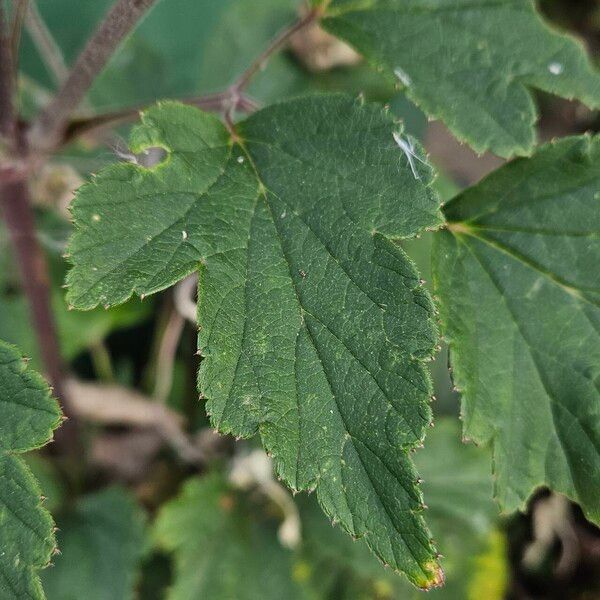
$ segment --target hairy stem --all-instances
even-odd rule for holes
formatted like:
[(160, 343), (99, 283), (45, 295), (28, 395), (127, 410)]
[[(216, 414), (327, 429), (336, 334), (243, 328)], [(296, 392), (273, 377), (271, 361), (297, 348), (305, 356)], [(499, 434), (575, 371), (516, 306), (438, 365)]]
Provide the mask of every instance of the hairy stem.
[(98, 74), (102, 71), (120, 43), (139, 21), (156, 0), (117, 0), (96, 31), (88, 41), (63, 84), (52, 101), (33, 123), (29, 135), (31, 147), (43, 150), (49, 150), (55, 146), (67, 126), (73, 112), (84, 98)]

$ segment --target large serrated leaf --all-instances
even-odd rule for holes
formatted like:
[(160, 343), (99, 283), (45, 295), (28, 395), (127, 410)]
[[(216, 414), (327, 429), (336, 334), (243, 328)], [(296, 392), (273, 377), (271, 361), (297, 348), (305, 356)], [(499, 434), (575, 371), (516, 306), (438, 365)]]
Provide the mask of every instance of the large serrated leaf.
[(55, 545), (52, 517), (41, 505), (39, 486), (22, 460), (14, 454), (40, 447), (51, 439), (53, 430), (59, 425), (61, 414), (57, 403), (51, 396), (48, 386), (41, 377), (27, 368), (22, 358), (15, 348), (0, 341), (0, 584), (0, 596), (8, 600), (28, 598), (39, 599), (44, 598), (37, 570), (48, 564)]
[(442, 318), (450, 344), (455, 382), (463, 392), (464, 434), (478, 442), (494, 441), (495, 494), (504, 510), (520, 508), (536, 486), (546, 485), (578, 501), (589, 518), (600, 521), (600, 387), (600, 138), (583, 137), (566, 139), (540, 148), (532, 158), (515, 160), (448, 203), (445, 209), (449, 231), (438, 236), (434, 256), (435, 284), (440, 297)]
[(490, 150), (504, 157), (527, 154), (533, 150), (535, 139), (533, 126), (536, 119), (536, 109), (528, 87), (532, 87), (568, 98), (577, 98), (591, 107), (600, 107), (600, 75), (592, 69), (581, 46), (571, 38), (551, 30), (536, 13), (531, 0), (332, 0), (323, 2), (327, 6), (322, 23), (327, 30), (352, 44), (371, 61), (397, 78), (406, 88), (406, 94), (431, 116), (442, 119), (457, 136), (478, 151)]
[(430, 188), (432, 170), (397, 147), (401, 126), (381, 108), (338, 96), (310, 97), (269, 107), (237, 125), (234, 142), (220, 121), (189, 107), (167, 103), (147, 112), (131, 140), (133, 152), (160, 145), (168, 153), (165, 162), (151, 170), (128, 164), (113, 165), (80, 191), (72, 209), (78, 229), (70, 245), (74, 266), (68, 277), (70, 301), (79, 308), (122, 302), (134, 292), (146, 294), (163, 289), (200, 267), (199, 302), (199, 346), (204, 356), (198, 383), (215, 425), (222, 431), (246, 436), (260, 431), (265, 446), (274, 456), (279, 473), (292, 489), (316, 489), (324, 510), (354, 536), (364, 536), (378, 556), (425, 588), (438, 583), (441, 576), (422, 516), (417, 476), (406, 452), (420, 443), (430, 419), (430, 380), (421, 360), (431, 355), (437, 336), (432, 320), (433, 306), (410, 260), (390, 238), (406, 237), (440, 224), (439, 201)]
[(168, 600), (187, 600), (193, 598), (204, 598), (250, 600), (277, 600), (282, 599), (299, 600), (310, 597), (292, 576), (292, 552), (279, 544), (273, 519), (267, 519), (255, 506), (250, 496), (240, 494), (230, 487), (222, 475), (215, 472), (201, 478), (191, 478), (186, 482), (180, 495), (162, 508), (155, 524), (154, 534), (159, 547), (174, 553), (175, 570), (173, 584), (168, 593)]

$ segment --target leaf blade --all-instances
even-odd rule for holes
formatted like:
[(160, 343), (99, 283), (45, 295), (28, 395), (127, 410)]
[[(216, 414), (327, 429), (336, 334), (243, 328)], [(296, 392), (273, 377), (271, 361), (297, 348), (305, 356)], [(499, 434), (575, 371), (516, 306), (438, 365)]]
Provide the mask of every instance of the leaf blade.
[(535, 141), (533, 126), (537, 118), (537, 112), (528, 87), (533, 87), (568, 98), (576, 97), (592, 108), (600, 105), (600, 77), (590, 64), (580, 43), (551, 29), (536, 12), (532, 3), (527, 0), (490, 0), (475, 3), (470, 0), (424, 2), (420, 0), (372, 0), (356, 3), (345, 0), (333, 0), (326, 4), (323, 27), (352, 44), (379, 68), (396, 77), (406, 88), (407, 95), (432, 117), (442, 119), (459, 139), (468, 143), (478, 152), (489, 150), (503, 157), (531, 154)]
[[(225, 128), (193, 108), (166, 103), (148, 112), (132, 143), (135, 152), (154, 144), (165, 148), (169, 158), (150, 172), (133, 165), (112, 167), (81, 191), (73, 209), (78, 230), (70, 246), (75, 265), (69, 276), (69, 297), (77, 307), (89, 308), (99, 301), (121, 302), (134, 292), (149, 293), (170, 285), (195, 268), (199, 268), (199, 347), (204, 356), (199, 375), (199, 385), (214, 425), (224, 432), (246, 437), (259, 431), (266, 448), (273, 453), (279, 473), (293, 489), (316, 489), (325, 510), (355, 536), (365, 536), (383, 561), (407, 572), (416, 584), (426, 587), (439, 583), (441, 576), (422, 516), (422, 504), (408, 450), (421, 442), (430, 419), (431, 383), (422, 362), (432, 354), (437, 338), (431, 299), (421, 287), (415, 267), (391, 238), (407, 237), (440, 224), (439, 200), (431, 189), (432, 171), (425, 161), (413, 171), (405, 151), (399, 148), (393, 134), (401, 135), (401, 125), (380, 108), (336, 95), (299, 99), (264, 109), (236, 127), (236, 141), (227, 141)], [(133, 212), (140, 214), (140, 197), (147, 218), (131, 232)], [(209, 130), (217, 142), (213, 145), (187, 132)], [(365, 514), (365, 497), (374, 500), (376, 518)], [(126, 246), (128, 235), (136, 239), (133, 255)], [(115, 262), (114, 230), (120, 251)]]
[(591, 491), (597, 483), (599, 414), (596, 372), (600, 355), (598, 273), (593, 264), (600, 258), (598, 208), (600, 181), (597, 165), (598, 139), (582, 136), (542, 147), (531, 159), (515, 161), (447, 204), (450, 231), (439, 236), (435, 253), (435, 282), (442, 302), (441, 314), (453, 351), (455, 382), (463, 391), (464, 434), (481, 443), (493, 440), (498, 478), (494, 492), (505, 510), (521, 508), (535, 488), (544, 484), (578, 501), (590, 520), (600, 519), (600, 506)]
[(0, 341), (0, 425), (0, 521), (2, 537), (2, 550), (0, 558), (0, 591), (3, 597), (16, 599), (26, 597), (40, 599), (44, 597), (37, 571), (47, 565), (55, 546), (52, 517), (42, 506), (39, 486), (21, 458), (14, 455), (43, 445), (51, 439), (53, 430), (60, 424), (61, 413), (57, 403), (51, 396), (48, 386), (39, 375), (28, 370), (24, 361), (14, 347)]

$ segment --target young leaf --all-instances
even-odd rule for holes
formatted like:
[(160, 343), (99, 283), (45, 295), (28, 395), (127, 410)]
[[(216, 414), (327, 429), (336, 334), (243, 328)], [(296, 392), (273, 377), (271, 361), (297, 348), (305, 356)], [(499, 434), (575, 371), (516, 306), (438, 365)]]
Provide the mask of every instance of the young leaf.
[(501, 156), (529, 154), (533, 150), (536, 109), (528, 87), (533, 87), (568, 98), (576, 97), (593, 108), (600, 106), (600, 75), (592, 69), (581, 46), (571, 38), (553, 31), (540, 19), (531, 0), (369, 0), (357, 2), (350, 0), (323, 1), (326, 7), (322, 24), (328, 30), (353, 45), (379, 68), (383, 69), (405, 86), (407, 95), (429, 115), (443, 120), (458, 138), (467, 142), (479, 152), (489, 149)]
[(162, 508), (155, 525), (155, 537), (159, 546), (175, 554), (175, 569), (173, 585), (168, 594), (168, 600), (186, 600), (191, 598), (280, 599), (299, 599), (308, 597), (304, 590), (292, 577), (292, 553), (279, 543), (274, 522), (250, 509), (251, 499), (234, 492), (219, 473), (213, 473), (201, 478), (192, 478), (187, 481), (180, 495)]
[(54, 560), (54, 567), (43, 572), (43, 586), (49, 600), (61, 600), (67, 598), (85, 598), (89, 600), (127, 600), (133, 598), (137, 574), (144, 546), (144, 514), (129, 493), (119, 488), (112, 488), (81, 498), (74, 509), (58, 518), (60, 554)]
[(390, 238), (410, 236), (439, 224), (439, 201), (430, 188), (432, 174), (417, 148), (401, 136), (401, 126), (381, 108), (334, 95), (305, 98), (268, 107), (237, 126), (233, 141), (220, 121), (191, 107), (165, 103), (147, 112), (131, 139), (134, 153), (155, 145), (166, 149), (167, 160), (151, 170), (131, 164), (114, 165), (80, 190), (72, 208), (77, 227), (70, 246), (74, 266), (68, 277), (70, 301), (78, 308), (123, 302), (134, 292), (144, 295), (163, 289), (199, 268), (199, 346), (204, 356), (198, 384), (218, 429), (247, 437), (259, 431), (265, 446), (275, 457), (278, 472), (292, 489), (316, 489), (323, 509), (353, 535), (364, 536), (380, 558), (424, 588), (439, 583), (441, 576), (422, 516), (416, 474), (406, 452), (421, 442), (432, 415), (428, 404), (432, 386), (421, 360), (430, 356), (438, 337), (432, 319), (433, 307), (410, 260)]
[(600, 269), (600, 138), (581, 137), (565, 139), (540, 148), (532, 158), (515, 160), (445, 205), (449, 231), (438, 236), (434, 253), (434, 280), (441, 303), (441, 314), (451, 350), (455, 382), (463, 394), (464, 435), (479, 443), (494, 441), (495, 494), (505, 510), (519, 509), (537, 486), (546, 485), (578, 501), (590, 520), (600, 521), (599, 471), (600, 423)]
[(0, 559), (0, 597), (8, 599), (34, 598), (40, 599), (44, 598), (37, 570), (48, 564), (55, 546), (52, 517), (41, 505), (39, 487), (21, 458), (13, 455), (42, 446), (51, 439), (53, 430), (60, 424), (61, 413), (57, 403), (51, 396), (48, 386), (40, 376), (28, 370), (24, 361), (14, 347), (0, 341), (0, 538), (1, 542)]

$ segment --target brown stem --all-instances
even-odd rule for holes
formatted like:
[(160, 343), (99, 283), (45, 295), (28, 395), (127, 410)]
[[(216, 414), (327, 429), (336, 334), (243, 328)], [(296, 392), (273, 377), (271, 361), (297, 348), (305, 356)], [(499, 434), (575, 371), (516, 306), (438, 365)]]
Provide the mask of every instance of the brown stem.
[[(265, 64), (272, 55), (284, 46), (292, 35), (317, 19), (320, 14), (320, 8), (314, 8), (289, 26), (282, 30), (259, 56), (226, 91), (203, 96), (179, 99), (182, 103), (191, 104), (208, 111), (223, 111), (227, 122), (232, 128), (233, 114), (238, 110), (245, 112), (253, 112), (258, 108), (258, 104), (243, 91), (253, 77)], [(90, 132), (119, 124), (136, 118), (146, 105), (143, 104), (117, 111), (81, 119), (76, 119), (63, 126), (61, 141), (54, 140), (54, 144), (59, 145), (68, 144), (76, 138)], [(32, 127), (36, 127), (35, 122)]]
[(32, 124), (29, 136), (30, 145), (34, 148), (48, 150), (55, 146), (64, 131), (73, 112), (84, 98), (96, 77), (103, 69), (120, 43), (139, 21), (156, 0), (117, 0), (96, 31), (88, 41), (68, 76), (51, 102)]
[[(40, 351), (47, 375), (54, 388), (55, 395), (62, 400), (65, 416), (71, 416), (63, 384), (64, 371), (51, 306), (49, 277), (45, 257), (36, 237), (34, 216), (26, 180), (22, 178), (0, 184), (0, 205), (15, 256), (15, 260), (19, 267), (24, 291), (30, 306), (33, 327), (36, 334)], [(56, 439), (73, 448), (76, 443), (76, 427), (74, 421), (68, 421), (57, 433)]]
[(1, 185), (0, 200), (5, 221), (15, 255), (15, 259), (20, 268), (23, 287), (30, 302), (34, 325), (39, 340), (41, 353), (50, 379), (59, 395), (63, 369), (58, 350), (58, 344), (50, 307), (50, 296), (48, 276), (44, 256), (36, 237), (34, 217), (26, 181), (22, 179)]
[(0, 2), (0, 135), (11, 142), (14, 135), (15, 129), (14, 94), (14, 70), (11, 34), (6, 13), (4, 9), (3, 2)]

